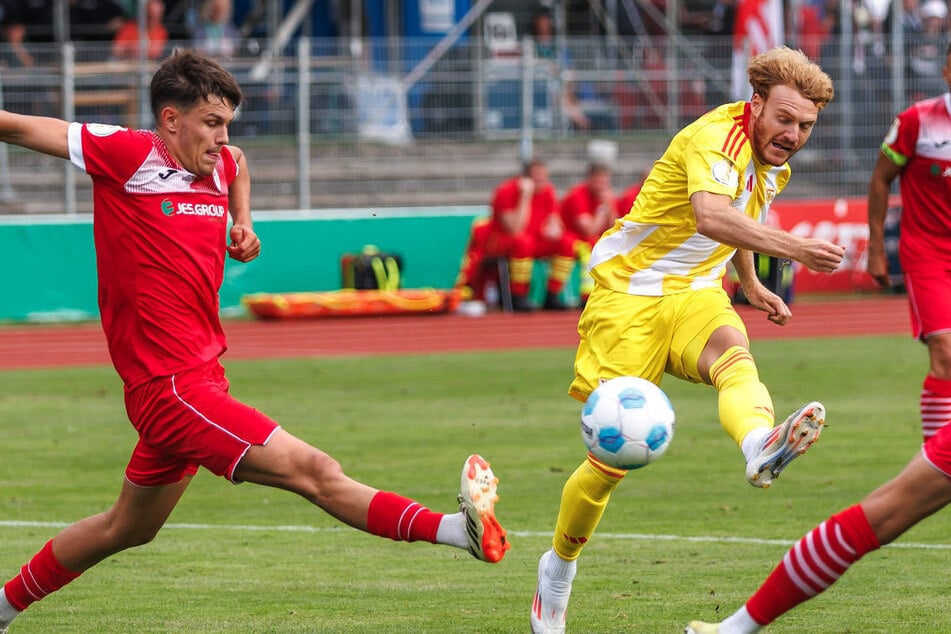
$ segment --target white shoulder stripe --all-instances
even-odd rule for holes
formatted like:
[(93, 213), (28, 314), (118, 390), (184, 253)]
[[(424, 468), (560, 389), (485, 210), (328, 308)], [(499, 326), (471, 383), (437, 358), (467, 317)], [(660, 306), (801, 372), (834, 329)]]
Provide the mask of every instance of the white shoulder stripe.
[(86, 169), (83, 153), (82, 136), (82, 124), (77, 122), (69, 123), (67, 137), (70, 162), (85, 173)]

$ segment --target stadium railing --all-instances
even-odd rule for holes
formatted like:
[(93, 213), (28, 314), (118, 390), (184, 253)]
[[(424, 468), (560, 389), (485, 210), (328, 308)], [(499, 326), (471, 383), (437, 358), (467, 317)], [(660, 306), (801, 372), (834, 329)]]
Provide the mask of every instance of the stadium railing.
[[(614, 177), (619, 190), (642, 175), (676, 129), (714, 105), (732, 100), (732, 39), (708, 37), (638, 39), (568, 38), (553, 59), (538, 59), (534, 54), (494, 55), (474, 35), (457, 43), (422, 73), (414, 73), (435, 42), (403, 38), (368, 40), (355, 47), (350, 40), (305, 40), (268, 59), (242, 46), (242, 55), (222, 61), (239, 79), (247, 97), (231, 130), (233, 141), (246, 149), (252, 160), (254, 209), (386, 207), (405, 205), (484, 204), (497, 181), (517, 172), (521, 160), (533, 153), (547, 159), (560, 192), (582, 178), (591, 140), (608, 139), (619, 145)], [(863, 195), (879, 144), (894, 113), (916, 98), (941, 89), (941, 79), (913, 76), (905, 54), (878, 56), (859, 38), (840, 40), (832, 37), (823, 46), (817, 59), (836, 81), (837, 97), (823, 112), (812, 141), (792, 162), (797, 174), (784, 197)], [(153, 65), (145, 61), (116, 63), (104, 45), (78, 43), (33, 47), (38, 68), (17, 68), (9, 50), (0, 46), (2, 106), (8, 110), (88, 121), (147, 127), (151, 124), (147, 88)], [(0, 213), (84, 213), (92, 207), (89, 184), (52, 160), (5, 146), (0, 157)], [(581, 127), (568, 116), (566, 94), (588, 122)]]

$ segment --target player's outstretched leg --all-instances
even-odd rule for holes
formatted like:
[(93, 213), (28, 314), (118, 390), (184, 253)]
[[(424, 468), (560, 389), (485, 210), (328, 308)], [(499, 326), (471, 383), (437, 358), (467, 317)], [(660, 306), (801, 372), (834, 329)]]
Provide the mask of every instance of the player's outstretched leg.
[(558, 557), (554, 550), (550, 549), (541, 556), (538, 567), (538, 581), (531, 611), (530, 620), (532, 634), (561, 634), (565, 632), (566, 613), (571, 591), (571, 585), (576, 572), (577, 561), (565, 561)]
[(499, 480), (492, 471), (489, 463), (476, 453), (467, 458), (461, 474), (461, 488), (458, 498), (460, 510), (465, 515), (465, 525), (469, 552), (477, 559), (491, 563), (500, 562), (511, 546), (506, 536), (506, 532), (499, 523), (494, 512), (494, 504), (498, 500), (497, 487)]
[(805, 452), (818, 438), (824, 425), (825, 409), (820, 402), (810, 402), (791, 414), (782, 424), (775, 427), (765, 436), (760, 452), (748, 462), (746, 472), (747, 479), (753, 486), (767, 488), (794, 459)]

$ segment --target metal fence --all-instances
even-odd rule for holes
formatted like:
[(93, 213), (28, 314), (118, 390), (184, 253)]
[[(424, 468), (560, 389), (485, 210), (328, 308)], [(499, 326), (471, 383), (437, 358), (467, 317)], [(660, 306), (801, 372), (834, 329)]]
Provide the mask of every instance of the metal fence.
[[(231, 130), (233, 142), (245, 148), (252, 160), (253, 205), (256, 210), (320, 207), (401, 206), (423, 204), (485, 204), (495, 183), (517, 171), (521, 159), (534, 153), (548, 159), (559, 190), (582, 178), (591, 140), (607, 140), (619, 147), (615, 167), (617, 189), (639, 177), (678, 128), (716, 104), (732, 100), (731, 75), (732, 41), (728, 38), (656, 38), (646, 41), (604, 37), (567, 39), (543, 50), (527, 39), (501, 51), (474, 37), (459, 41), (440, 56), (433, 54), (433, 40), (301, 40), (279, 54), (269, 54), (265, 42), (247, 42), (240, 56), (223, 61), (240, 81), (247, 97)], [(879, 144), (894, 114), (915, 99), (947, 91), (941, 72), (945, 44), (936, 45), (938, 63), (924, 64), (910, 54), (889, 55), (860, 33), (847, 39), (830, 39), (814, 47), (816, 59), (834, 79), (838, 96), (822, 113), (811, 143), (793, 159), (794, 177), (785, 197), (863, 195)], [(36, 68), (23, 69), (11, 64), (0, 71), (1, 106), (11, 111), (139, 127), (151, 126), (147, 89), (154, 62), (110, 60), (108, 47), (77, 43), (35, 48)], [(57, 161), (4, 145), (0, 160), (0, 208), (10, 213), (88, 212), (92, 201), (87, 180)], [(12, 59), (9, 51), (0, 48), (0, 59)]]

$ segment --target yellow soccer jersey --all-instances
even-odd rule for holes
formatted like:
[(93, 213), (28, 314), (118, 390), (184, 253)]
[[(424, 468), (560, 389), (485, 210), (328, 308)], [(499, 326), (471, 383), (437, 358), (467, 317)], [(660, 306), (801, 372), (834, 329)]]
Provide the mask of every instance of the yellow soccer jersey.
[(753, 156), (747, 132), (751, 109), (746, 101), (719, 106), (687, 126), (674, 137), (663, 156), (655, 163), (630, 211), (615, 223), (594, 246), (590, 262), (592, 277), (601, 284), (616, 291), (637, 295), (659, 296), (719, 285), (735, 249), (698, 234), (695, 216), (689, 199), (696, 192), (703, 191), (730, 196), (734, 208), (763, 223), (773, 199), (787, 184), (790, 172), (788, 165), (777, 167), (760, 164)]

